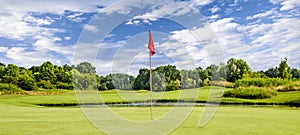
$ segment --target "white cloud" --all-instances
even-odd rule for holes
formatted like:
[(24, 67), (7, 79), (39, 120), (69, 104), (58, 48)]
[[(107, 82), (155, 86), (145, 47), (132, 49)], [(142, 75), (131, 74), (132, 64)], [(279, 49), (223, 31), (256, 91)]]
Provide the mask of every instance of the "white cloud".
[(81, 22), (87, 18), (81, 17), (84, 13), (82, 12), (77, 12), (79, 13), (75, 13), (67, 16), (67, 18), (75, 22)]
[[(299, 52), (297, 48), (299, 48), (300, 34), (298, 30), (300, 27), (300, 19), (287, 16), (281, 13), (279, 13), (273, 9), (250, 17), (247, 19), (258, 19), (268, 17), (273, 20), (273, 22), (263, 23), (256, 21), (243, 25), (235, 23), (233, 18), (225, 18), (211, 23), (212, 27), (215, 31), (219, 41), (224, 47), (225, 57), (231, 57), (242, 58), (248, 62), (254, 70), (264, 70), (268, 68), (277, 66), (280, 62), (280, 58), (288, 57), (289, 63), (293, 66), (299, 65)], [(273, 15), (276, 14), (276, 17)]]
[(206, 24), (202, 27), (189, 29), (185, 29), (171, 32), (170, 38), (169, 36), (170, 41), (168, 41), (158, 46), (159, 49), (166, 53), (167, 56), (172, 58), (176, 60), (175, 63), (177, 65), (183, 66), (183, 68), (188, 68), (187, 65), (190, 65), (189, 69), (192, 69), (198, 66), (206, 67), (207, 66), (213, 63), (215, 64), (219, 64), (222, 60), (223, 56), (224, 55), (219, 53), (222, 49), (220, 45), (218, 44), (217, 39), (215, 36), (215, 34), (209, 24)]
[(211, 28), (209, 24), (205, 24), (204, 26), (199, 28), (185, 29), (177, 31), (170, 32), (172, 33), (172, 34), (170, 38), (181, 42), (189, 45), (204, 45), (207, 43), (205, 42), (210, 42), (210, 41), (215, 39), (214, 33)]
[(15, 1), (7, 0), (1, 0), (1, 2), (0, 6), (2, 9), (13, 10), (17, 12), (22, 12), (26, 13), (31, 12), (50, 13), (63, 14), (66, 10), (70, 11), (83, 12), (96, 12), (100, 10), (96, 7), (97, 5), (102, 6), (106, 6), (113, 3), (118, 1), (119, 0), (100, 1), (88, 0), (84, 1), (78, 0), (67, 1), (55, 0), (42, 0), (44, 1), (36, 0), (13, 0)]
[(216, 6), (214, 6), (214, 7), (210, 9), (211, 13), (215, 13), (221, 10), (222, 9)]
[(203, 6), (209, 4), (213, 2), (213, 0), (190, 0), (192, 1), (192, 5), (199, 6)]
[(54, 39), (51, 39), (51, 37), (39, 36), (36, 41), (33, 45), (35, 46), (35, 50), (39, 51), (40, 52), (56, 51), (54, 52), (59, 53), (67, 56), (72, 54), (74, 50), (74, 46), (69, 46), (71, 45), (65, 46), (57, 45), (55, 42), (55, 36)]
[(281, 3), (282, 7), (279, 9), (282, 11), (290, 10), (295, 8), (299, 8), (300, 4), (300, 1), (298, 0), (286, 0)]
[[(35, 65), (38, 65), (45, 61), (50, 61), (54, 63), (55, 64), (61, 64), (61, 62), (66, 63), (70, 63), (71, 57), (73, 50), (74, 46), (62, 46), (58, 45), (53, 41), (56, 39), (49, 38), (43, 36), (37, 37), (37, 41), (33, 44), (34, 48), (28, 50), (29, 46), (21, 47), (13, 47), (7, 50), (6, 53), (6, 57), (14, 61), (12, 63), (16, 63), (21, 66), (28, 67)], [(54, 54), (50, 51), (53, 51), (58, 54)]]
[(277, 4), (283, 1), (284, 0), (269, 0), (269, 2), (273, 4)]
[(155, 21), (159, 18), (163, 18), (173, 16), (180, 16), (186, 14), (193, 11), (192, 10), (192, 9), (185, 4), (181, 2), (175, 2), (165, 1), (161, 1), (163, 2), (156, 3), (152, 3), (151, 6), (153, 7), (152, 10), (152, 11), (147, 12), (141, 15), (138, 15), (132, 18), (135, 20), (138, 19), (147, 20), (147, 22), (151, 21)]
[[(19, 66), (25, 67), (28, 68), (34, 65), (39, 65), (43, 63), (45, 61), (50, 61), (54, 64), (58, 64), (59, 65), (62, 63), (67, 64), (65, 63), (69, 63), (69, 58), (63, 59), (55, 55), (54, 55), (47, 53), (36, 51), (27, 51), (26, 48), (22, 47), (13, 47), (9, 49), (6, 54), (6, 61), (8, 61), (8, 63), (13, 63), (18, 65)], [(7, 59), (8, 58), (10, 59)]]
[[(108, 60), (114, 55), (112, 49), (113, 50), (117, 49), (127, 43), (124, 41), (117, 41), (119, 42), (110, 43), (104, 42), (100, 44), (83, 43), (79, 43), (75, 46), (74, 47), (74, 55), (72, 60), (72, 64), (77, 64), (84, 61), (88, 62), (93, 63), (96, 61), (99, 61), (104, 63), (104, 66), (108, 62), (112, 60)], [(102, 64), (97, 63), (96, 66)], [(97, 70), (101, 67), (96, 67), (98, 68)]]
[(8, 47), (0, 47), (0, 53), (3, 52), (4, 52), (8, 51)]
[(212, 20), (220, 18), (220, 15), (216, 14), (217, 15), (212, 15), (208, 17), (208, 18)]
[[(282, 18), (284, 19), (280, 19), (271, 24), (265, 24), (267, 28), (268, 27), (269, 27), (268, 31), (260, 31), (263, 35), (256, 38), (252, 43), (255, 44), (276, 44), (280, 43), (281, 45), (285, 43), (285, 44), (289, 42), (300, 38), (300, 34), (298, 30), (300, 27), (300, 19), (292, 18)], [(292, 22), (293, 22), (293, 24), (289, 23)]]
[(224, 18), (217, 21), (211, 23), (211, 26), (215, 33), (220, 43), (226, 47), (225, 49), (229, 49), (229, 45), (230, 46), (231, 46), (230, 48), (235, 48), (233, 47), (232, 46), (238, 46), (242, 45), (243, 36), (242, 34), (237, 32), (237, 29), (239, 26), (240, 25), (234, 22), (234, 18)]
[[(140, 24), (141, 21), (139, 20), (130, 20), (125, 23), (127, 25), (136, 25)], [(150, 24), (150, 22), (146, 20), (142, 21), (146, 24)]]
[(84, 27), (85, 30), (96, 33), (97, 32), (100, 30), (95, 26), (93, 25), (86, 24)]
[(1, 11), (1, 8), (0, 10), (0, 14), (5, 12), (6, 14), (0, 16), (0, 26), (1, 24), (0, 31), (0, 36), (3, 37), (11, 39), (16, 39), (21, 40), (26, 36), (35, 35), (33, 34), (38, 33), (39, 29), (35, 29), (35, 28), (31, 26), (27, 23), (23, 21), (22, 20), (23, 15), (18, 13), (14, 13), (7, 11)]
[(75, 13), (67, 16), (67, 18), (71, 19), (71, 20), (80, 16), (83, 15), (83, 12), (78, 12), (80, 13)]
[[(84, 1), (76, 0), (70, 1), (48, 0), (38, 1), (40, 0), (13, 0), (15, 1), (7, 0), (2, 0), (0, 4), (0, 25), (1, 23), (0, 32), (0, 36), (11, 39), (23, 40), (26, 37), (34, 36), (39, 33), (40, 33), (41, 29), (40, 25), (49, 25), (55, 21), (49, 18), (40, 19), (42, 18), (36, 18), (29, 15), (32, 13), (40, 13), (38, 14), (46, 13), (63, 14), (67, 11), (80, 12), (96, 12), (101, 9), (96, 8), (96, 5), (103, 5), (105, 6), (112, 3), (118, 0), (106, 1)], [(76, 19), (81, 13), (71, 16), (67, 16), (71, 19)]]
[(31, 25), (35, 25), (39, 26), (44, 25), (49, 25), (53, 23), (55, 21), (49, 17), (44, 18), (46, 19), (36, 18), (30, 15), (27, 16), (25, 16), (23, 20), (25, 22), (27, 22), (31, 24)]
[(65, 40), (71, 40), (72, 37), (66, 36), (68, 37), (64, 37)]
[[(69, 1), (49, 0), (45, 0), (41, 1), (37, 0), (16, 0), (12, 1), (8, 0), (1, 0), (0, 7), (0, 36), (8, 39), (17, 40), (21, 42), (26, 42), (23, 44), (31, 44), (32, 41), (32, 47), (31, 45), (20, 47), (14, 47), (10, 48), (9, 46), (18, 46), (14, 44), (11, 44), (6, 47), (1, 47), (1, 52), (6, 52), (6, 58), (13, 63), (18, 63), (21, 65), (40, 64), (39, 62), (47, 60), (58, 63), (65, 62), (70, 62), (71, 56), (74, 49), (74, 45), (60, 45), (56, 42), (62, 41), (62, 38), (69, 41), (72, 37), (61, 37), (53, 36), (58, 33), (66, 31), (57, 28), (53, 28), (45, 27), (47, 25), (52, 25), (56, 18), (52, 18), (48, 16), (42, 16), (46, 13), (49, 14), (53, 14), (57, 15), (62, 16), (68, 11), (75, 14), (68, 15), (67, 18), (73, 21), (80, 21), (85, 18), (80, 17), (83, 13), (92, 12), (98, 12), (103, 9), (101, 9), (96, 6), (106, 6), (119, 0), (103, 1), (94, 1), (90, 0), (86, 1), (76, 0)], [(86, 26), (87, 29), (93, 31), (97, 31), (94, 27), (90, 26)], [(33, 15), (40, 15), (43, 17), (36, 17)]]
[(267, 11), (262, 13), (256, 14), (252, 16), (249, 16), (245, 19), (247, 20), (258, 19), (268, 17), (277, 13), (275, 8), (271, 10), (269, 10)]

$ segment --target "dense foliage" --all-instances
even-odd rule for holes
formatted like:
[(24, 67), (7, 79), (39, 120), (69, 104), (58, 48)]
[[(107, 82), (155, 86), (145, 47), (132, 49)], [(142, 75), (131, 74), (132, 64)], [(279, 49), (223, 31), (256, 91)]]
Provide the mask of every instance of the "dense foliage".
[(229, 91), (225, 91), (224, 96), (225, 97), (233, 97), (238, 98), (255, 99), (260, 99), (269, 98), (277, 95), (277, 91), (273, 90), (268, 90), (263, 88), (255, 87), (250, 87), (246, 88), (237, 88), (233, 90)]
[(290, 82), (289, 81), (284, 79), (278, 78), (246, 78), (238, 80), (235, 83), (235, 87), (249, 87), (253, 86), (260, 87), (270, 87), (268, 88), (274, 87), (281, 86), (286, 84)]
[(5, 94), (9, 94), (19, 92), (21, 92), (21, 89), (16, 86), (12, 84), (6, 84), (0, 83), (0, 95)]
[[(160, 66), (152, 70), (153, 86), (153, 91), (167, 91), (181, 89), (195, 88), (208, 85), (216, 85), (229, 87), (233, 87), (234, 83), (236, 88), (253, 86), (258, 87), (273, 87), (280, 91), (295, 90), (299, 90), (299, 81), (294, 81), (292, 84), (290, 80), (297, 80), (300, 76), (300, 70), (295, 68), (290, 68), (287, 62), (287, 58), (282, 60), (278, 67), (272, 67), (265, 71), (259, 71), (253, 72), (245, 60), (231, 58), (226, 63), (222, 63), (219, 65), (212, 64), (206, 68), (198, 67), (193, 70), (179, 70), (177, 67), (172, 65)], [(108, 90), (112, 89), (133, 90), (149, 90), (149, 69), (142, 68), (136, 77), (122, 73), (115, 73), (104, 76), (99, 76), (96, 72), (96, 68), (91, 64), (87, 62), (83, 62), (77, 65), (54, 65), (48, 61), (39, 66), (33, 66), (28, 69), (11, 64), (6, 65), (0, 62), (0, 81), (3, 85), (2, 89), (6, 88), (4, 84), (8, 84), (13, 87), (15, 86), (23, 90), (54, 89), (64, 89), (95, 90)], [(280, 87), (284, 84), (287, 87)]]

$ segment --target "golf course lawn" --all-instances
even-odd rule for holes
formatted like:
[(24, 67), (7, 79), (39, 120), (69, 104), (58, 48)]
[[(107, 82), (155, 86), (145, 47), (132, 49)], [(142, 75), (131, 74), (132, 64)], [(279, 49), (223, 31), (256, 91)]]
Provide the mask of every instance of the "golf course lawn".
[[(234, 98), (224, 98), (221, 100), (230, 103), (267, 103), (275, 106), (264, 107), (246, 106), (223, 106), (219, 107), (216, 113), (209, 123), (203, 127), (198, 126), (200, 117), (205, 107), (195, 107), (193, 111), (181, 125), (171, 132), (172, 135), (195, 134), (202, 134), (207, 135), (212, 134), (255, 135), (259, 134), (268, 135), (295, 135), (300, 134), (300, 108), (281, 106), (275, 104), (287, 103), (293, 101), (299, 101), (300, 95), (300, 91), (293, 91), (291, 92), (281, 92), (276, 96), (271, 98), (254, 100)], [(63, 93), (46, 95), (37, 93), (32, 95), (0, 95), (0, 135), (5, 134), (65, 134), (104, 134), (89, 121), (84, 114), (82, 109), (78, 107), (50, 107), (40, 106), (36, 104), (74, 104), (78, 103), (76, 96), (74, 91), (64, 91)], [(134, 121), (149, 121), (149, 107), (110, 107), (119, 117)], [(126, 91), (123, 94), (124, 97), (131, 97), (125, 100), (118, 95), (119, 90), (113, 90), (100, 92), (102, 98), (107, 102), (137, 101), (149, 99), (148, 91)], [(199, 91), (197, 101), (203, 101), (207, 100), (210, 91), (210, 87), (205, 87), (200, 89), (192, 89), (189, 91), (173, 91), (162, 93), (153, 93), (154, 98), (159, 97), (162, 99), (177, 99), (180, 93), (185, 93), (187, 96), (192, 90)], [(167, 112), (173, 109), (172, 107), (153, 107), (153, 115), (154, 119), (159, 119), (166, 115)], [(87, 91), (84, 96), (88, 103), (92, 103), (99, 98), (99, 93)], [(120, 123), (110, 120), (110, 118), (105, 118), (117, 129)], [(222, 88), (214, 87), (216, 92)]]
[[(175, 135), (190, 134), (246, 134), (251, 134), (290, 135), (295, 135), (300, 133), (300, 108), (280, 107), (231, 107), (220, 107), (211, 121), (204, 127), (199, 127), (198, 123), (203, 107), (195, 107), (193, 112), (189, 116), (177, 129), (170, 133)], [(74, 107), (43, 107), (31, 105), (29, 106), (22, 106), (4, 103), (0, 103), (0, 134), (105, 134), (101, 132), (88, 121), (80, 108)], [(116, 112), (120, 116), (132, 120), (145, 120), (149, 118), (149, 107), (112, 107), (111, 109)], [(170, 107), (153, 107), (154, 118), (158, 118), (163, 115), (163, 112), (173, 109)], [(116, 128), (119, 123), (115, 123)]]
[[(74, 104), (78, 103), (78, 101), (74, 92), (75, 91), (65, 91), (59, 94), (45, 95), (0, 95), (0, 102), (5, 103), (23, 106), (33, 105), (40, 104)], [(126, 102), (142, 101), (149, 100), (149, 92), (144, 90), (136, 91), (108, 90), (110, 91), (103, 91), (97, 92), (89, 91), (85, 91), (79, 96), (84, 98), (84, 100), (80, 100), (81, 103), (87, 102), (88, 103), (102, 102), (111, 103)], [(185, 90), (180, 91), (180, 90), (173, 91), (159, 92), (153, 92), (153, 96), (154, 100), (163, 99), (167, 101), (170, 100), (178, 99), (180, 94), (185, 94), (187, 98), (183, 98), (183, 100), (189, 100), (189, 97), (195, 97), (194, 93), (198, 93), (198, 98), (197, 96), (195, 100), (204, 102), (207, 101), (210, 92), (219, 92), (223, 90), (227, 91), (232, 90), (231, 88), (213, 87), (203, 87), (201, 88)], [(271, 98), (261, 99), (246, 99), (226, 97), (226, 98), (222, 97), (222, 102), (229, 103), (235, 103), (240, 104), (244, 103), (261, 104), (261, 103), (273, 105), (274, 104), (283, 104), (293, 102), (300, 103), (300, 91), (292, 91), (288, 92), (278, 92), (278, 95)], [(99, 101), (100, 94), (103, 101)]]

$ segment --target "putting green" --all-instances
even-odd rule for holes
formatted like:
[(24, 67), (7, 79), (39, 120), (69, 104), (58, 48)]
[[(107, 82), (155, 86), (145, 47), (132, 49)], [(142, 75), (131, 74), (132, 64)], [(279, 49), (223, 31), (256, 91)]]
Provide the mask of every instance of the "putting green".
[[(277, 135), (288, 134), (292, 135), (300, 133), (300, 108), (278, 107), (263, 108), (251, 107), (220, 107), (213, 119), (204, 127), (198, 127), (198, 121), (203, 107), (196, 107), (189, 117), (182, 123), (183, 124), (171, 133), (175, 135), (180, 134), (247, 134), (264, 134)], [(10, 104), (0, 102), (0, 134), (103, 134), (86, 119), (80, 108), (66, 107), (50, 107), (28, 106), (21, 106)], [(132, 120), (145, 120), (149, 118), (149, 107), (113, 107), (112, 110), (122, 117)], [(154, 116), (159, 117), (163, 116), (165, 111), (166, 112), (172, 108), (169, 107), (154, 107)], [(117, 122), (114, 126), (118, 126)]]

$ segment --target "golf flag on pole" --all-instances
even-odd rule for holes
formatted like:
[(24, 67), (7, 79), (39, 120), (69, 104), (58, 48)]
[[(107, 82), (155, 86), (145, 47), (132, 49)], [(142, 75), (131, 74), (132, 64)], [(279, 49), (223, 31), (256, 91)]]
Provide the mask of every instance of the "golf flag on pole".
[(149, 30), (149, 39), (148, 48), (150, 52), (149, 54), (149, 58), (150, 72), (149, 85), (150, 83), (150, 95), (149, 93), (150, 97), (150, 119), (153, 120), (152, 109), (152, 62), (151, 55), (152, 57), (155, 53), (155, 50), (153, 41), (151, 32)]
[(150, 52), (150, 53), (152, 57), (155, 53), (155, 50), (153, 41), (151, 32), (149, 30), (149, 39), (148, 48)]

